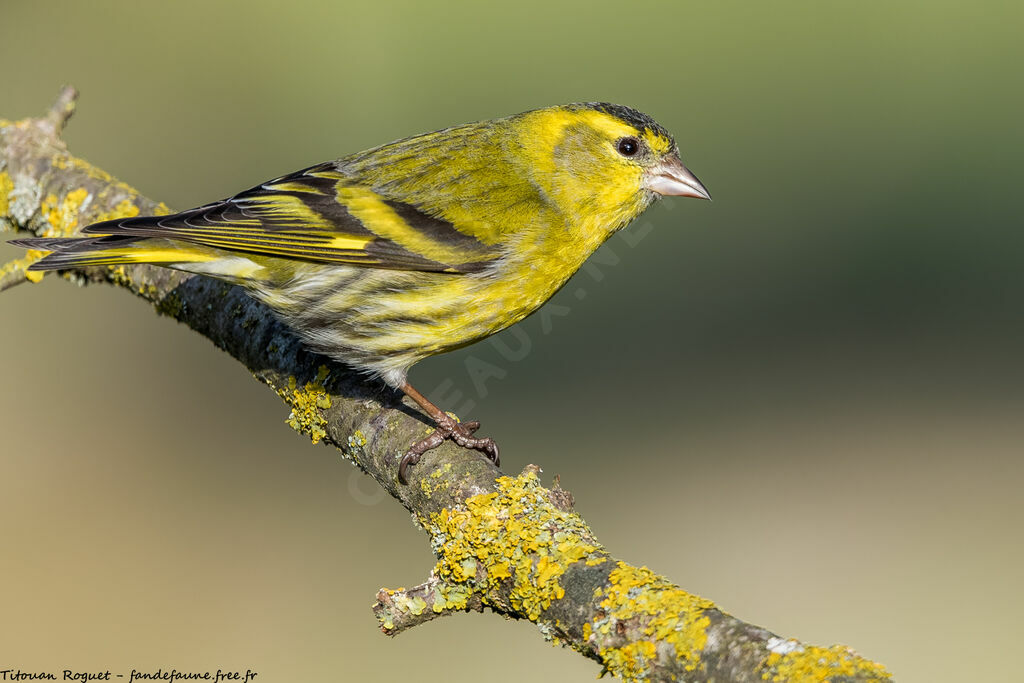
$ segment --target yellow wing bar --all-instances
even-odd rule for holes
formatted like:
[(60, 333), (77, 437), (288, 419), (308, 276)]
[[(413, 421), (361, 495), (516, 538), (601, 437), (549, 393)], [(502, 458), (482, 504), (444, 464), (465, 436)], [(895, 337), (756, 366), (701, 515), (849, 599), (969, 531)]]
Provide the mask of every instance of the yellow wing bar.
[(327, 263), (341, 263), (391, 269), (449, 272), (476, 272), (497, 256), (493, 249), (457, 229), (453, 224), (425, 213), (410, 204), (394, 201), (368, 188), (355, 184), (330, 162), (271, 181), (222, 201), (173, 215), (123, 219), (94, 224), (84, 229), (83, 234), (149, 238), (163, 238), (224, 250)]

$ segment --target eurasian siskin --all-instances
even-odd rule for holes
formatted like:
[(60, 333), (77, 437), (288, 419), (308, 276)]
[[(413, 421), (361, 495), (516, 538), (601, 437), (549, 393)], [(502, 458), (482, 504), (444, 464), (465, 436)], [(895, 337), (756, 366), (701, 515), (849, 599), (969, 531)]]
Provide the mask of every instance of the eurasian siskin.
[(406, 379), (409, 368), (421, 359), (470, 344), (524, 319), (550, 298), (606, 239), (639, 215), (659, 194), (709, 198), (706, 188), (681, 164), (673, 137), (650, 117), (629, 107), (604, 103), (582, 103), (541, 109), (411, 137), (282, 176), (224, 200), (172, 215), (118, 219), (87, 226), (83, 238), (23, 239), (12, 243), (52, 252), (32, 266), (32, 270), (55, 270), (93, 266), (149, 263), (219, 278), (242, 286), (273, 310), (311, 349), (379, 377), (412, 398), (435, 422), (437, 429), (406, 452), (399, 469), (400, 481), (424, 452), (449, 438), (466, 447), (482, 450), (497, 464), (498, 448), (492, 439), (474, 437), (478, 423), (459, 423), (410, 386)]

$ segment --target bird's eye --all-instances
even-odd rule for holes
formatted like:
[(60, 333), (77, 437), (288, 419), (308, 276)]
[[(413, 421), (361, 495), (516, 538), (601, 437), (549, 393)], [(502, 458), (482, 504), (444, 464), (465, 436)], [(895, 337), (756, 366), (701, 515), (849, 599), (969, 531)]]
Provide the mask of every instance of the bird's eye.
[(640, 147), (639, 141), (634, 137), (623, 137), (617, 141), (617, 149), (620, 154), (626, 157), (631, 157), (636, 155)]

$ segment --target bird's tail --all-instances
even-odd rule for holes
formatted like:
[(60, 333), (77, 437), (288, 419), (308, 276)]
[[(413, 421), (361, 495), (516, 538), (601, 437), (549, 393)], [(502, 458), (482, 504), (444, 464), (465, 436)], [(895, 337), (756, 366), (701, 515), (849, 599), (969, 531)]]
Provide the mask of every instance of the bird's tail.
[(167, 239), (142, 237), (130, 235), (104, 235), (94, 237), (72, 238), (34, 238), (11, 240), (10, 244), (33, 250), (52, 252), (29, 267), (32, 271), (62, 270), (85, 267), (111, 265), (152, 264), (180, 267), (190, 264), (219, 260), (219, 256), (208, 249)]

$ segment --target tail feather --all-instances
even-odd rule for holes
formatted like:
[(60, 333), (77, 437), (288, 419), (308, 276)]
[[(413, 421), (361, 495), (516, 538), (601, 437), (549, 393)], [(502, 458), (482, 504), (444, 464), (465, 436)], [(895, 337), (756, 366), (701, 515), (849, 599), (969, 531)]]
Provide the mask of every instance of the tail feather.
[(10, 244), (29, 249), (52, 252), (30, 266), (29, 271), (62, 270), (85, 267), (109, 265), (124, 265), (144, 263), (157, 264), (173, 264), (212, 261), (218, 258), (207, 250), (177, 244), (171, 245), (168, 240), (155, 240), (133, 235), (106, 235), (97, 237), (75, 238), (34, 238), (11, 240)]

